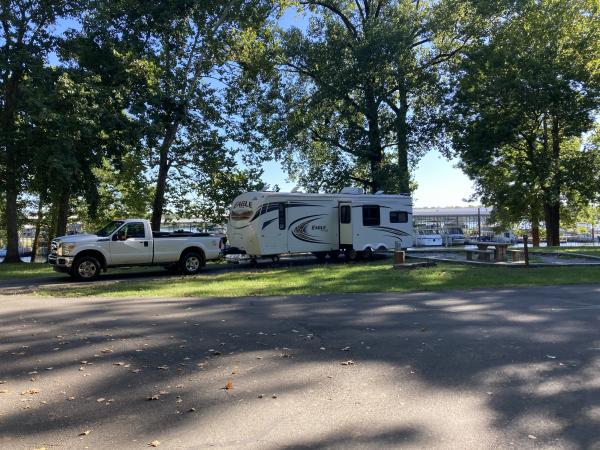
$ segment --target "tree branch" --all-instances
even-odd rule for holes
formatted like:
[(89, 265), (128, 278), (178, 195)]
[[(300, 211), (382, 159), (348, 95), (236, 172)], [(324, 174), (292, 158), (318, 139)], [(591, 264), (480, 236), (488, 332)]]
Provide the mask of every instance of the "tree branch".
[(320, 0), (306, 0), (299, 3), (306, 5), (310, 5), (321, 6), (329, 10), (340, 18), (348, 30), (353, 36), (355, 39), (358, 37), (358, 33), (355, 27), (346, 15), (340, 10), (336, 6), (324, 1)]

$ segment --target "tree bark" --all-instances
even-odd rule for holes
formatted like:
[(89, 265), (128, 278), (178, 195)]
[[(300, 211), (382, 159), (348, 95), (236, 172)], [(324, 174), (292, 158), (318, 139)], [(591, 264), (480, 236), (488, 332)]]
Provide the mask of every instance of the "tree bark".
[(366, 113), (368, 125), (369, 155), (369, 160), (371, 176), (371, 189), (373, 193), (383, 188), (384, 183), (382, 169), (383, 153), (381, 143), (381, 139), (379, 123), (378, 109), (372, 89), (368, 86), (365, 91), (366, 107)]
[(18, 89), (20, 77), (20, 73), (15, 72), (8, 80), (5, 86), (4, 101), (4, 109), (2, 112), (2, 116), (0, 136), (0, 146), (5, 145), (5, 178), (6, 204), (5, 208), (6, 218), (7, 252), (4, 262), (17, 263), (21, 262), (19, 252), (18, 217), (18, 199), (20, 191), (20, 185), (18, 176), (21, 172), (18, 166), (18, 152), (15, 146), (14, 132), (15, 130), (15, 115)]
[(533, 216), (535, 217), (532, 217), (531, 225), (532, 235), (532, 243), (533, 247), (540, 247), (540, 222), (538, 216)]
[(168, 174), (170, 167), (170, 162), (168, 156), (170, 148), (175, 139), (179, 123), (175, 122), (166, 130), (164, 139), (159, 151), (159, 168), (153, 202), (153, 207), (151, 221), (151, 226), (153, 231), (160, 231), (161, 224), (164, 207), (164, 201), (167, 183)]
[(545, 214), (547, 237), (547, 244), (550, 246), (560, 246), (560, 202), (561, 184), (560, 161), (560, 134), (559, 121), (557, 117), (553, 115), (551, 128), (552, 142), (551, 165), (552, 165), (550, 190), (545, 208)]
[(544, 207), (545, 220), (546, 228), (546, 237), (547, 245), (553, 247), (560, 246), (560, 204), (556, 204), (555, 202), (548, 202)]
[(396, 117), (397, 123), (397, 131), (398, 172), (398, 193), (410, 193), (410, 174), (408, 164), (408, 154), (409, 150), (408, 137), (408, 127), (407, 120), (408, 102), (406, 90), (402, 87), (400, 90), (400, 110)]
[(31, 263), (35, 263), (35, 261), (39, 244), (39, 238), (41, 230), (41, 225), (43, 218), (43, 203), (40, 197), (38, 202), (38, 206), (36, 226), (35, 231), (34, 238), (32, 246), (31, 259)]
[(69, 211), (70, 191), (70, 187), (65, 187), (62, 191), (58, 199), (57, 208), (57, 217), (55, 233), (55, 237), (65, 236), (67, 234), (67, 230)]

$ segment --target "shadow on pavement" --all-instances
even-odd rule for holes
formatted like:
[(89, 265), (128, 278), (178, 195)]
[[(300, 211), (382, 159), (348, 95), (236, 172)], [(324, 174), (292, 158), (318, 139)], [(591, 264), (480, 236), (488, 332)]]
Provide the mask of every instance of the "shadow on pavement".
[(163, 442), (162, 448), (202, 448), (212, 446), (251, 448), (331, 448), (400, 446), (482, 448), (546, 446), (561, 448), (595, 448), (600, 445), (600, 320), (599, 287), (588, 286), (518, 289), (456, 293), (377, 294), (276, 298), (204, 299), (53, 299), (13, 301), (1, 313), (0, 376), (0, 447), (5, 448), (29, 448), (42, 445), (142, 446), (156, 438)]

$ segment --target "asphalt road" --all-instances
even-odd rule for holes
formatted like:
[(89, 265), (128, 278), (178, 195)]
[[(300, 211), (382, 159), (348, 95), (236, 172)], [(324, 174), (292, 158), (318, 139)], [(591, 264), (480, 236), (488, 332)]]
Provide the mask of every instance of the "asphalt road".
[(462, 449), (533, 448), (600, 449), (600, 285), (439, 293), (381, 294), (274, 298), (207, 299), (61, 299), (18, 296), (0, 298), (0, 449), (67, 448), (148, 448), (149, 442), (166, 449), (234, 448), (239, 449), (324, 448), (458, 448)]

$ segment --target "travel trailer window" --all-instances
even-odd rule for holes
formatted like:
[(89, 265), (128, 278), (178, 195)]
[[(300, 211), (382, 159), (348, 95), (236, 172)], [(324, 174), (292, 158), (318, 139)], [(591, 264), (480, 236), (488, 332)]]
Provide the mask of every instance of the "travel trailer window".
[(408, 213), (404, 211), (391, 211), (390, 214), (390, 223), (407, 223), (408, 221)]
[(363, 217), (363, 226), (380, 226), (380, 209), (378, 205), (369, 206), (371, 205), (366, 205), (362, 207)]
[(285, 203), (279, 203), (278, 207), (278, 211), (279, 215), (278, 214), (279, 222), (279, 229), (281, 230), (285, 230), (286, 226), (285, 205)]
[(351, 223), (351, 207), (348, 205), (342, 205), (340, 211), (340, 223), (346, 224)]

